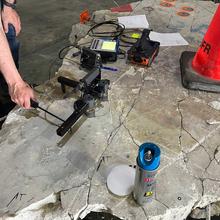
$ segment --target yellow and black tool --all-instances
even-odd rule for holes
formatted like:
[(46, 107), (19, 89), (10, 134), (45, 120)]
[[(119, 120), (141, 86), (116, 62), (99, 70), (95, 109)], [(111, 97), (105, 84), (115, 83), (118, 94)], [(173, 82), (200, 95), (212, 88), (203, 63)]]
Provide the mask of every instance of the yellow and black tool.
[(141, 38), (137, 40), (135, 44), (129, 49), (127, 53), (128, 57), (128, 61), (129, 61), (132, 63), (139, 64), (147, 66), (150, 66), (155, 58), (157, 56), (159, 52), (160, 42), (150, 40), (149, 35), (151, 30), (147, 29), (144, 29), (142, 33), (142, 34)]

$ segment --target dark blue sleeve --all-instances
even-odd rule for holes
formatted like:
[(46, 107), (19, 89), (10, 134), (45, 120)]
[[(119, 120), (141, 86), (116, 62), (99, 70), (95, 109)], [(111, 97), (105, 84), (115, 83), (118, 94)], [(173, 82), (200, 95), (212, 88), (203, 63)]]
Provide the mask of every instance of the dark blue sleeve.
[(0, 11), (3, 7), (3, 2), (0, 0)]

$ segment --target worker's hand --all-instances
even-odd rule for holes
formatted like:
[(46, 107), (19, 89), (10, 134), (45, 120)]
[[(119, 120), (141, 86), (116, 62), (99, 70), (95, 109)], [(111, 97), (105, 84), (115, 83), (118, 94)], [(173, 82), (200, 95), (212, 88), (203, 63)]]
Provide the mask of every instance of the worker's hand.
[(20, 18), (18, 14), (15, 10), (10, 7), (8, 7), (4, 5), (1, 15), (2, 15), (2, 22), (5, 33), (8, 33), (8, 25), (11, 24), (15, 27), (16, 35), (16, 36), (20, 33), (21, 29), (21, 25)]
[(29, 109), (31, 108), (31, 105), (30, 100), (33, 99), (33, 100), (35, 99), (34, 92), (30, 86), (26, 83), (23, 81), (19, 81), (21, 82), (17, 82), (14, 84), (9, 86), (9, 93), (13, 102), (14, 102), (20, 106), (24, 108)]

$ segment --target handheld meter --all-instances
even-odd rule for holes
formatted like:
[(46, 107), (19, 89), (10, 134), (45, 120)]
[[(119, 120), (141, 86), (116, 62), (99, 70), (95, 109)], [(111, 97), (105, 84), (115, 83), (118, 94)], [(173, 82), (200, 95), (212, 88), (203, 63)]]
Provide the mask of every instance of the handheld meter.
[(118, 44), (119, 46), (118, 40), (100, 39), (93, 39), (93, 40), (91, 44), (90, 49), (94, 51), (99, 53), (101, 56), (103, 62), (110, 61), (112, 62), (117, 60), (118, 48)]

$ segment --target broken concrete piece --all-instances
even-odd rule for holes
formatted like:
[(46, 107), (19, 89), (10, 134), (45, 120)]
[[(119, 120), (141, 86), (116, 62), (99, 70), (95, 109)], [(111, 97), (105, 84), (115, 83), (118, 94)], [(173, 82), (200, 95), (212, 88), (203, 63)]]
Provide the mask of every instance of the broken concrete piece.
[[(28, 211), (28, 218), (41, 220), (68, 219), (72, 218), (86, 208), (101, 204), (111, 210), (113, 214), (122, 219), (135, 220), (145, 219), (154, 220), (183, 220), (196, 208), (203, 208), (220, 200), (219, 186), (220, 182), (219, 145), (220, 126), (218, 124), (208, 125), (207, 121), (211, 118), (220, 122), (219, 112), (208, 104), (213, 100), (218, 100), (218, 95), (195, 91), (188, 91), (182, 88), (179, 65), (179, 58), (182, 51), (189, 47), (170, 47), (160, 51), (151, 68), (144, 68), (140, 66), (128, 64), (122, 58), (113, 64), (118, 69), (117, 73), (102, 71), (103, 77), (111, 80), (111, 89), (109, 93), (109, 101), (101, 105), (97, 110), (95, 118), (82, 118), (66, 137), (61, 138), (56, 135), (58, 122), (41, 112), (33, 110), (27, 111), (16, 110), (9, 115), (0, 133), (0, 187), (1, 191), (0, 200), (0, 211), (2, 215), (8, 213), (15, 214), (14, 219), (18, 218), (21, 210), (46, 198), (53, 193), (60, 195), (60, 201), (57, 207), (45, 210)], [(147, 141), (154, 142), (160, 146), (162, 154), (160, 168), (157, 175), (157, 183), (156, 194), (152, 202), (142, 207), (137, 205), (131, 196), (119, 198), (109, 193), (106, 186), (106, 179), (110, 169), (117, 164), (135, 165), (139, 145)], [(216, 7), (213, 3), (202, 1), (189, 1), (190, 6), (197, 10), (184, 19), (175, 13), (188, 2), (184, 0), (176, 1), (175, 7), (168, 8), (162, 7), (159, 0), (145, 0), (134, 4), (133, 14), (142, 14), (146, 12), (151, 28), (159, 32), (172, 32), (180, 31), (195, 50), (199, 45)], [(63, 118), (67, 118), (72, 112), (76, 94), (70, 90), (65, 94), (61, 93), (60, 85), (54, 79), (40, 87), (39, 100), (42, 105)], [(72, 49), (67, 55), (57, 76), (61, 74), (74, 79), (79, 79), (84, 76), (85, 72), (79, 69), (77, 63), (71, 60), (71, 54), (76, 50)], [(70, 39), (74, 43), (76, 33), (83, 31), (78, 36), (83, 37), (87, 32), (89, 26), (74, 25)], [(105, 19), (105, 15), (111, 16), (111, 12), (100, 12), (100, 19)], [(220, 210), (216, 208), (214, 214), (219, 214)], [(86, 42), (86, 37), (79, 42)]]
[(54, 193), (50, 195), (44, 199), (40, 201), (30, 205), (30, 206), (27, 207), (17, 213), (19, 215), (21, 213), (23, 213), (31, 211), (36, 211), (41, 209), (45, 206), (49, 204), (53, 204), (57, 202), (58, 200), (58, 195), (57, 195)]
[(102, 204), (95, 204), (91, 205), (87, 205), (80, 210), (79, 211), (74, 217), (74, 220), (78, 220), (79, 218), (82, 219), (86, 217), (90, 212), (107, 212), (109, 211), (108, 208), (107, 208)]
[(80, 24), (75, 24), (73, 25), (71, 33), (69, 37), (69, 41), (73, 44), (77, 42), (79, 40), (86, 36), (90, 28), (90, 26), (89, 25), (78, 23)]
[(66, 220), (70, 220), (70, 217), (66, 214), (61, 212), (63, 211), (59, 208), (59, 194), (55, 194), (53, 193), (44, 199), (35, 203), (34, 203), (27, 207), (19, 211), (15, 214), (15, 217), (7, 217), (7, 215), (5, 215), (3, 219), (6, 220), (46, 220), (53, 219), (50, 217), (53, 217), (54, 220), (62, 220), (60, 219)]
[(209, 105), (209, 106), (217, 110), (220, 110), (220, 102), (218, 101), (213, 101), (207, 104)]
[(207, 124), (211, 125), (215, 125), (220, 124), (220, 121), (218, 121), (214, 119), (210, 119), (206, 121), (207, 123)]

